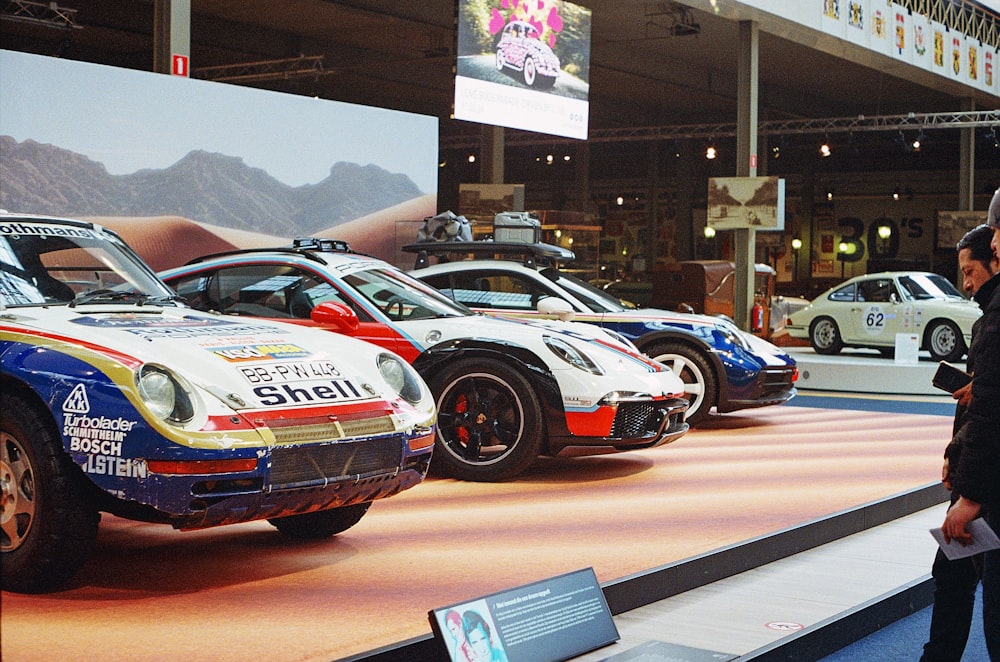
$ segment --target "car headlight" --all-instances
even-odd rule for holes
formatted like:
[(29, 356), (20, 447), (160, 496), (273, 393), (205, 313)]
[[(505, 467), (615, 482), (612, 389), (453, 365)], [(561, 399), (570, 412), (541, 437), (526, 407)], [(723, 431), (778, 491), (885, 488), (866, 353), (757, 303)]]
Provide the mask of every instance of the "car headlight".
[(377, 360), (378, 369), (383, 378), (396, 393), (410, 404), (417, 405), (425, 398), (426, 393), (423, 381), (413, 368), (404, 361), (393, 355), (383, 353), (378, 355)]
[(543, 339), (547, 347), (557, 356), (564, 361), (577, 368), (586, 372), (597, 375), (601, 375), (605, 374), (604, 370), (593, 360), (588, 356), (567, 342), (559, 338), (545, 335)]
[(618, 405), (625, 402), (645, 402), (650, 401), (654, 398), (649, 392), (638, 392), (619, 390), (608, 393), (599, 401), (598, 405)]
[(729, 342), (746, 350), (751, 349), (744, 335), (734, 323), (720, 319), (719, 318), (715, 323), (716, 330), (720, 332)]
[(156, 416), (172, 424), (183, 424), (194, 418), (195, 408), (190, 387), (177, 375), (165, 367), (153, 364), (144, 364), (136, 371), (136, 380), (138, 392), (144, 403)]

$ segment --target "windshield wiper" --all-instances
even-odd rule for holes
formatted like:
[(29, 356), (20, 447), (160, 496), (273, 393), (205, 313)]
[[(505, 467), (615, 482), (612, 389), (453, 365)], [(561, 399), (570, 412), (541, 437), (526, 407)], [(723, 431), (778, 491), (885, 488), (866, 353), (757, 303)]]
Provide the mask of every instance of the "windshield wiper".
[(140, 298), (144, 303), (150, 296), (129, 291), (116, 291), (108, 289), (99, 289), (79, 294), (68, 304), (70, 308), (99, 301), (104, 302), (130, 302)]

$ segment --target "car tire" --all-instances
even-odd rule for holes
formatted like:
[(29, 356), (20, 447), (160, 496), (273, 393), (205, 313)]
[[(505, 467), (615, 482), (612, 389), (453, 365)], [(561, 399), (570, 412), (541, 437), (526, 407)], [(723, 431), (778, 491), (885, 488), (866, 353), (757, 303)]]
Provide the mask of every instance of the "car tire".
[(962, 334), (958, 327), (949, 320), (934, 320), (927, 328), (925, 332), (925, 346), (934, 361), (947, 361), (951, 362), (958, 361), (964, 356), (967, 350)]
[(41, 593), (58, 589), (77, 573), (91, 555), (96, 540), (100, 515), (89, 497), (85, 478), (63, 449), (62, 441), (50, 416), (24, 398), (5, 392), (0, 399), (0, 482), (3, 490), (2, 503), (3, 526), (0, 547), (2, 554), (0, 581), (4, 590), (26, 593)]
[(371, 502), (357, 504), (292, 516), (268, 519), (268, 522), (284, 535), (297, 539), (314, 540), (328, 538), (347, 530), (359, 522), (369, 509)]
[(819, 354), (830, 355), (837, 354), (843, 349), (843, 343), (839, 328), (834, 320), (828, 317), (819, 317), (811, 323), (809, 336), (811, 345), (815, 352)]
[(544, 429), (541, 406), (533, 385), (519, 372), (495, 359), (462, 359), (446, 366), (429, 381), (438, 409), (437, 438), (431, 468), (454, 478), (473, 481), (498, 481), (510, 479), (527, 469), (539, 455)]
[(522, 74), (523, 82), (529, 87), (533, 87), (538, 76), (537, 67), (533, 58), (529, 56), (527, 56), (524, 62), (522, 70)]
[(694, 427), (708, 418), (712, 407), (717, 405), (719, 391), (717, 378), (708, 359), (694, 347), (683, 343), (669, 342), (650, 347), (646, 354), (669, 369), (681, 379), (685, 387), (685, 397), (690, 403), (685, 418), (690, 427)]
[(495, 64), (497, 71), (503, 71), (505, 67), (505, 63), (503, 54), (499, 51), (496, 52)]

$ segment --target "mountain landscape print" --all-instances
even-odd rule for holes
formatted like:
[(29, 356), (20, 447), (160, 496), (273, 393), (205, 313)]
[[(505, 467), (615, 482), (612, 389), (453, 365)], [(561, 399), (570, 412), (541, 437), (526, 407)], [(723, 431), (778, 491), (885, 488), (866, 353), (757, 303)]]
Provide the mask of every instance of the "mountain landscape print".
[[(3, 99), (0, 127), (0, 207), (9, 211), (95, 220), (122, 232), (128, 242), (174, 250), (154, 234), (172, 238), (201, 236), (186, 249), (266, 246), (300, 236), (351, 236), (360, 250), (391, 259), (395, 222), (418, 220), (436, 213), (438, 146), (437, 118), (256, 89), (0, 50), (0, 95)], [(150, 263), (181, 257), (139, 253)]]
[(194, 150), (166, 169), (144, 169), (130, 175), (110, 175), (103, 165), (77, 153), (28, 140), (18, 143), (11, 136), (0, 136), (0, 207), (18, 212), (70, 216), (146, 216), (177, 215), (222, 227), (282, 236), (308, 236), (423, 195), (408, 175), (388, 172), (377, 166), (339, 162), (332, 165), (328, 177), (316, 184), (293, 187), (283, 184), (262, 169), (249, 167), (240, 158)]

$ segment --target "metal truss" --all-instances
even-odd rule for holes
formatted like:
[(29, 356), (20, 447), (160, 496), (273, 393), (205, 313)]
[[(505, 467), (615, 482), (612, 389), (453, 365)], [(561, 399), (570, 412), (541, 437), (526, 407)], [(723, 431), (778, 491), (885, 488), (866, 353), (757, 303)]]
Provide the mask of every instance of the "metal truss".
[[(893, 131), (907, 129), (929, 130), (934, 129), (986, 128), (995, 129), (1000, 126), (1000, 110), (943, 113), (914, 113), (869, 117), (807, 119), (767, 121), (758, 125), (758, 135), (832, 134), (843, 133)], [(717, 123), (713, 124), (622, 128), (591, 130), (587, 141), (593, 143), (693, 139), (698, 138), (709, 139), (736, 136), (736, 123)], [(507, 131), (504, 137), (504, 145), (511, 146), (578, 144), (578, 140), (518, 131)], [(442, 149), (460, 149), (479, 146), (479, 138), (467, 135), (440, 139)]]
[(995, 48), (1000, 48), (1000, 16), (988, 9), (969, 0), (893, 0), (916, 15), (922, 15), (980, 41)]
[(0, 19), (42, 25), (67, 30), (83, 28), (76, 23), (75, 16), (78, 10), (60, 7), (54, 2), (35, 2), (28, 0), (4, 0), (2, 10), (0, 10)]
[(202, 79), (220, 82), (240, 82), (244, 83), (271, 80), (284, 80), (298, 77), (326, 75), (333, 72), (324, 70), (323, 64), (324, 56), (302, 56), (298, 57), (252, 62), (192, 69), (192, 77)]

